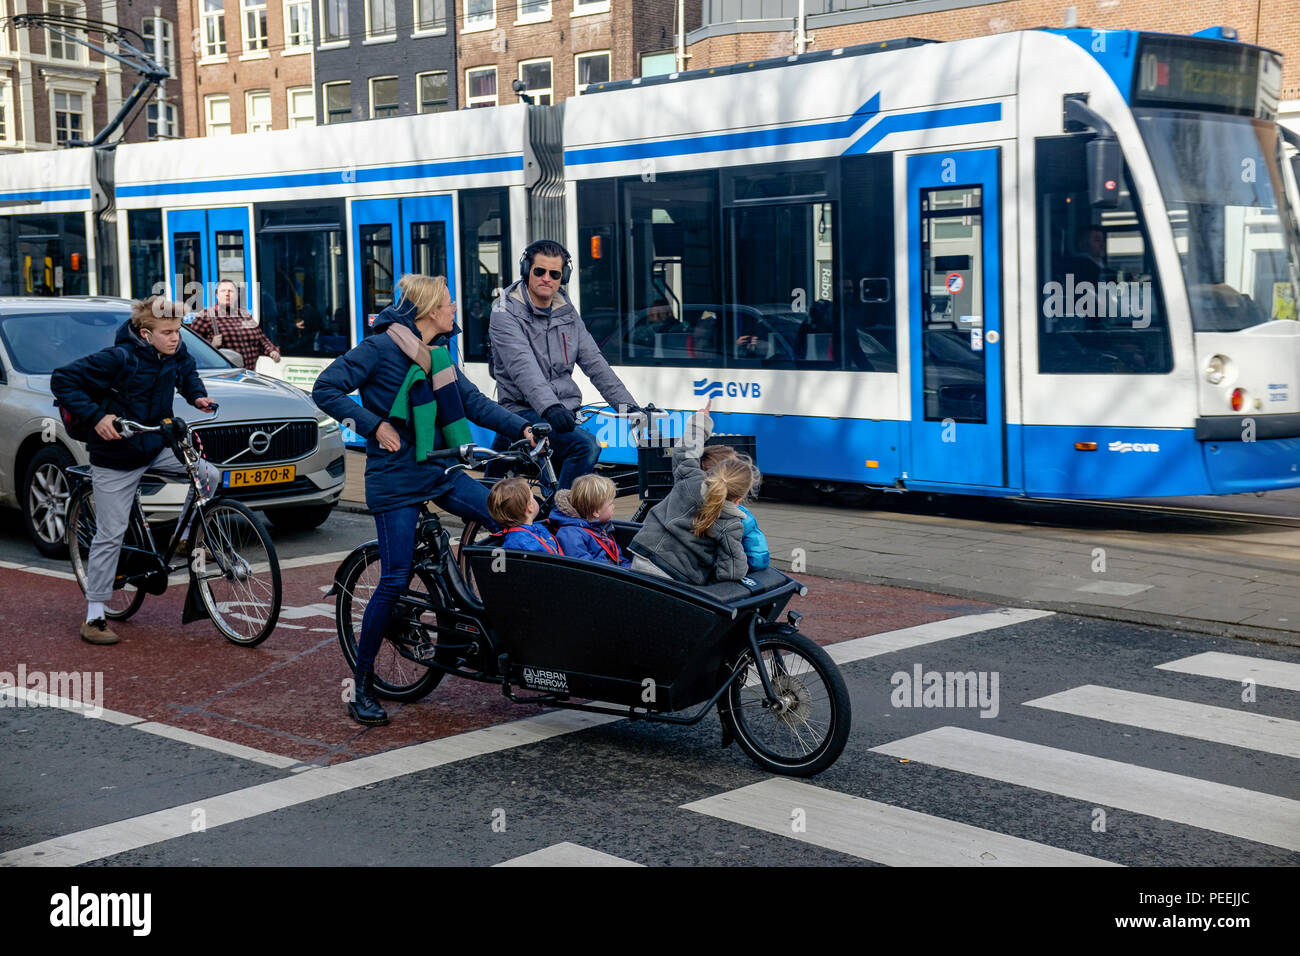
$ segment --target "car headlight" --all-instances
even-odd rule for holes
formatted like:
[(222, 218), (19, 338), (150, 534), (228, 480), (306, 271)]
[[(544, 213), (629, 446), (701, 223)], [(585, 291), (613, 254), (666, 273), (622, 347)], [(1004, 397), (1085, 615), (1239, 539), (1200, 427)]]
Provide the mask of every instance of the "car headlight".
[(339, 423), (332, 419), (318, 420), (318, 432), (321, 437), (341, 431)]

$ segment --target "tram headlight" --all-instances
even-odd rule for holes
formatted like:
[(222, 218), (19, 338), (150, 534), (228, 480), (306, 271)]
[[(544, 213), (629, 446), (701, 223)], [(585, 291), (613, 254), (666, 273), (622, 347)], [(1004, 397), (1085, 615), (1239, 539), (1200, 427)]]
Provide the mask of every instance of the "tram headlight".
[(1225, 356), (1217, 354), (1210, 358), (1205, 371), (1207, 380), (1214, 385), (1222, 384), (1227, 377), (1230, 364), (1230, 360)]

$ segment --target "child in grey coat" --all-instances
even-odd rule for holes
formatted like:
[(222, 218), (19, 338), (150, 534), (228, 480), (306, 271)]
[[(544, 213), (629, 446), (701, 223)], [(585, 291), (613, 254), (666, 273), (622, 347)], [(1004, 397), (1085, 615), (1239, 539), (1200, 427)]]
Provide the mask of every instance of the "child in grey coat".
[(633, 570), (694, 585), (740, 580), (747, 574), (748, 564), (743, 546), (744, 518), (739, 506), (758, 480), (757, 471), (747, 457), (725, 459), (705, 474), (699, 459), (713, 426), (708, 404), (688, 419), (682, 440), (673, 450), (674, 485), (669, 495), (649, 512), (643, 526), (629, 545)]

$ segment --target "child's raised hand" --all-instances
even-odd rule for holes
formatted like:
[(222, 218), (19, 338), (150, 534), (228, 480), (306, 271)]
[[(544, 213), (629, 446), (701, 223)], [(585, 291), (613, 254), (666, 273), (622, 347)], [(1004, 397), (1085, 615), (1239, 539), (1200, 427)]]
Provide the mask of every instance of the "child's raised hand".
[(706, 403), (699, 411), (705, 414), (709, 414), (711, 407), (711, 397)]

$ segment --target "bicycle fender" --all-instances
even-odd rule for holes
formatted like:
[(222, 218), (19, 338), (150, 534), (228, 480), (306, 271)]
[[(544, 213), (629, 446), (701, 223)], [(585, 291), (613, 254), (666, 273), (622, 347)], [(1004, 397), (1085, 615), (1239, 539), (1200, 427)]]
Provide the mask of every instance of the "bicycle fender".
[(357, 547), (344, 558), (335, 571), (331, 586), (325, 596), (332, 596), (336, 595), (347, 572), (352, 564), (363, 559), (368, 551), (378, 552), (378, 539), (373, 539)]

